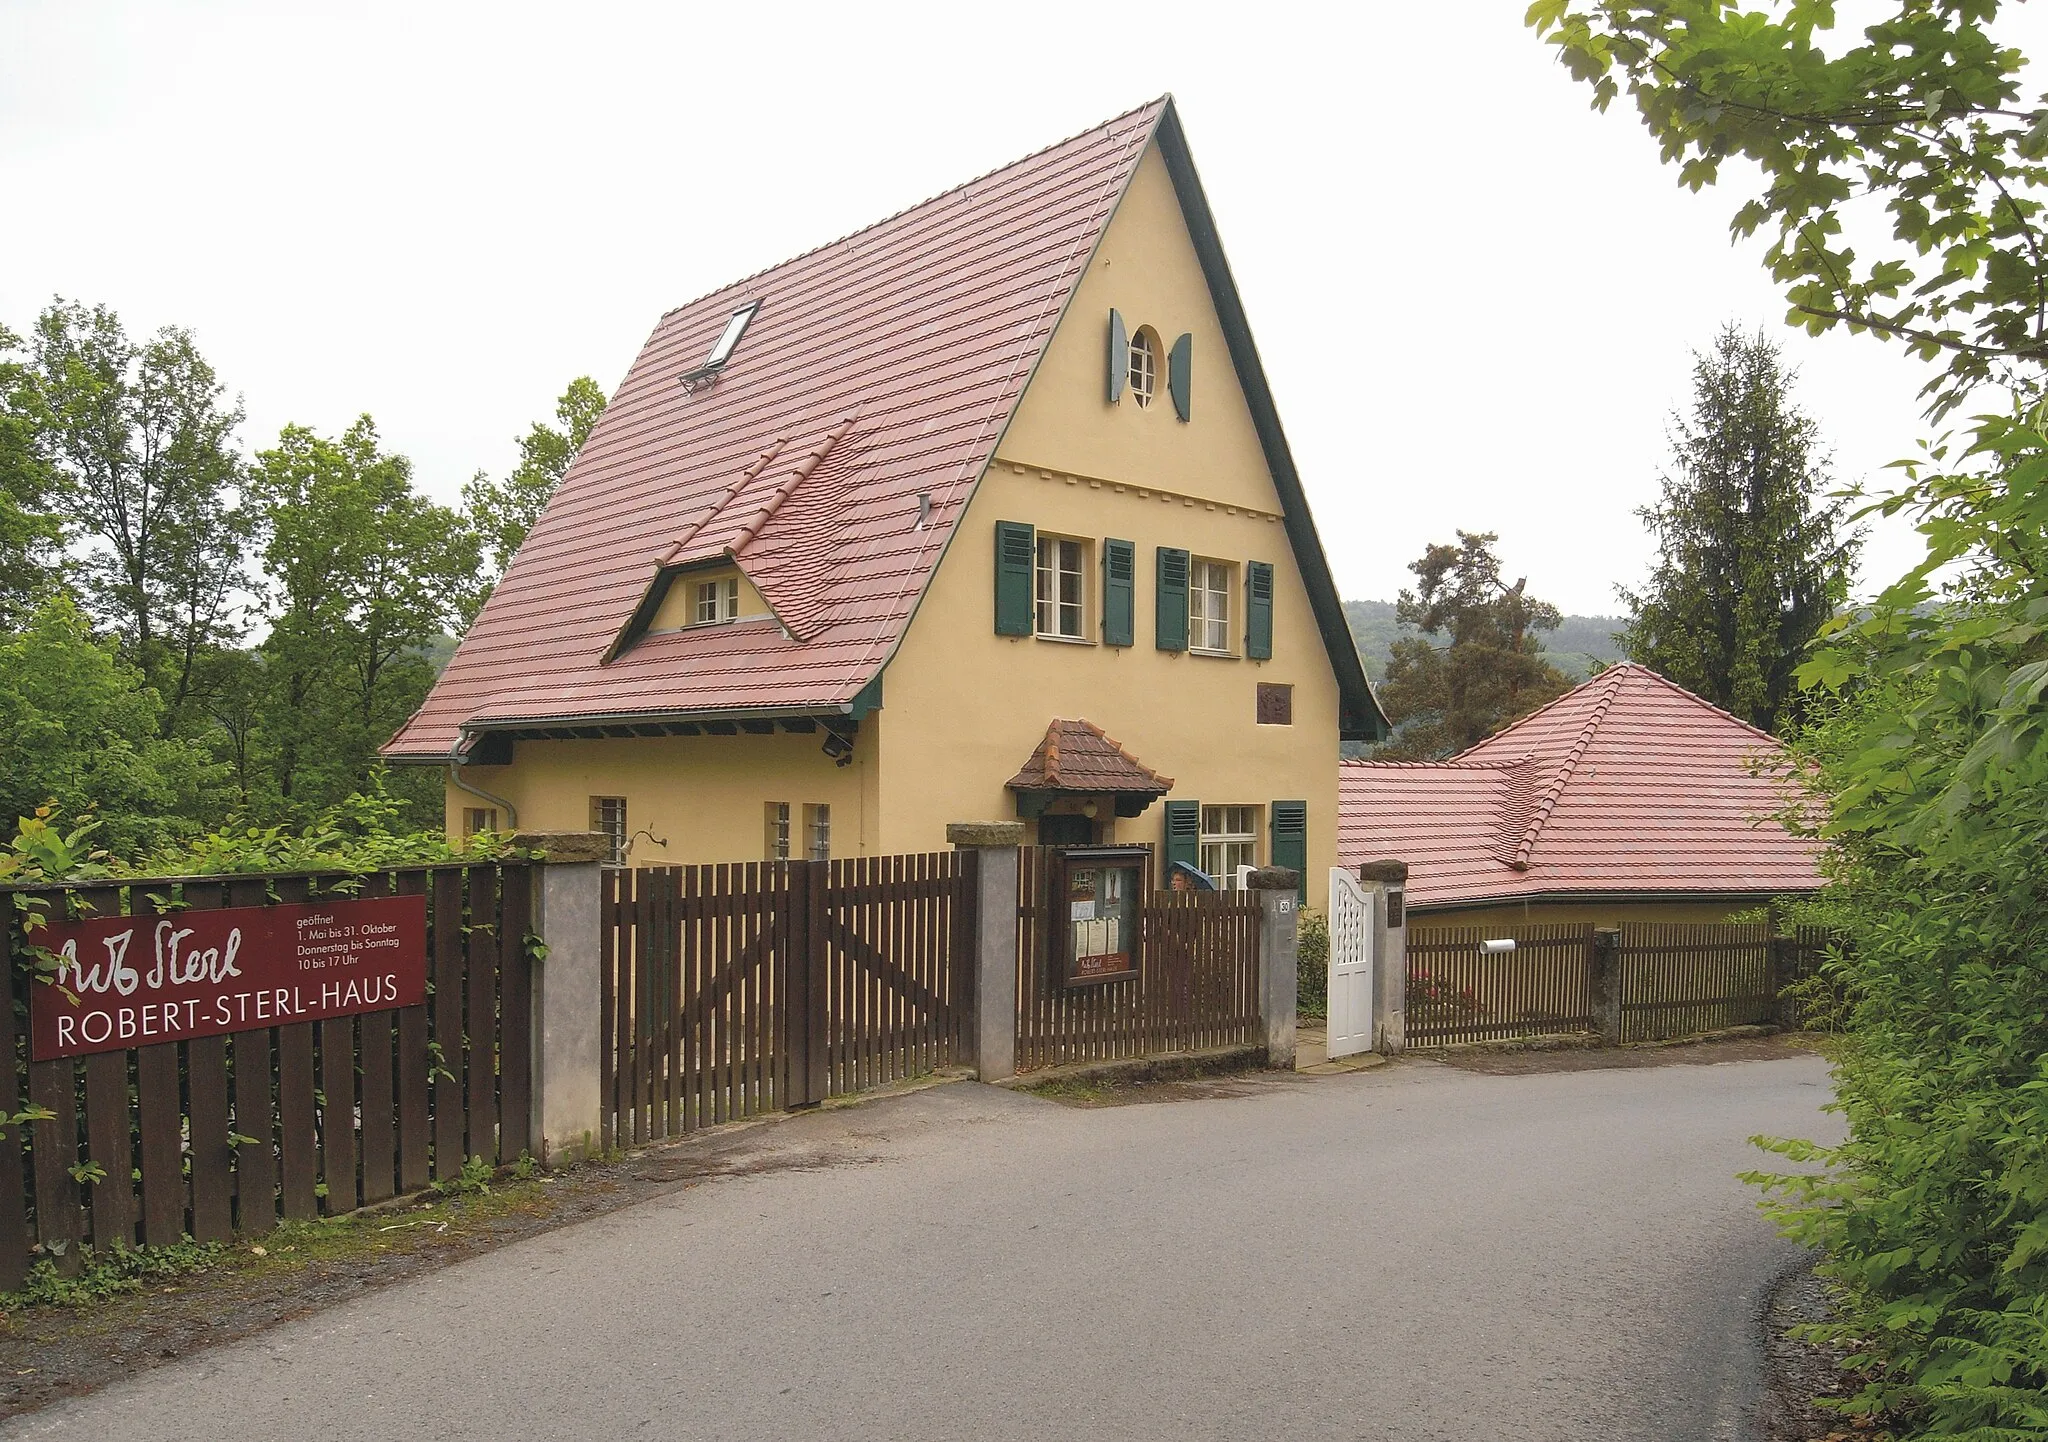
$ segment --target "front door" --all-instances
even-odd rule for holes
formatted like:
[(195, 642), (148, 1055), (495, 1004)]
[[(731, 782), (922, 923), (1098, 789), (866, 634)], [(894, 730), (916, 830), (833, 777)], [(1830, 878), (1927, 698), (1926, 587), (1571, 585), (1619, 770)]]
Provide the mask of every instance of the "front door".
[(1094, 844), (1094, 823), (1091, 818), (1076, 814), (1045, 814), (1038, 818), (1038, 841), (1041, 846), (1052, 847), (1085, 846)]
[(1374, 897), (1349, 870), (1334, 868), (1330, 871), (1328, 980), (1327, 985), (1327, 1056), (1332, 1059), (1372, 1049)]

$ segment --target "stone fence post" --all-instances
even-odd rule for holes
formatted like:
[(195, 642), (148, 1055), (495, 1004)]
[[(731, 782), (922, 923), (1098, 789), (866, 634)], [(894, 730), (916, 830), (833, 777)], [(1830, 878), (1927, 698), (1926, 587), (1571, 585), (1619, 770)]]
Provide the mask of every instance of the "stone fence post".
[(547, 949), (533, 976), (533, 1088), (530, 1151), (548, 1165), (580, 1160), (602, 1149), (600, 1024), (601, 996), (601, 863), (611, 856), (611, 837), (599, 832), (539, 832), (514, 835), (513, 847), (542, 853), (534, 925)]
[(1363, 863), (1357, 871), (1362, 885), (1374, 895), (1372, 953), (1375, 963), (1373, 986), (1374, 1050), (1391, 1056), (1405, 1050), (1405, 998), (1408, 967), (1406, 962), (1405, 885), (1409, 866), (1399, 859)]
[(978, 888), (973, 956), (973, 1020), (969, 1033), (976, 1076), (987, 1083), (1015, 1075), (1018, 951), (1019, 866), (1024, 829), (1020, 822), (960, 822), (947, 825), (947, 841), (957, 850), (975, 852), (978, 858)]
[(1298, 984), (1297, 956), (1300, 876), (1293, 868), (1262, 867), (1245, 876), (1246, 887), (1256, 897), (1260, 910), (1260, 984), (1261, 1014), (1269, 1067), (1293, 1070), (1296, 1056)]
[(1622, 1041), (1622, 996), (1620, 972), (1620, 933), (1618, 929), (1601, 928), (1595, 930), (1592, 942), (1592, 985), (1594, 1009), (1603, 1046), (1618, 1047)]

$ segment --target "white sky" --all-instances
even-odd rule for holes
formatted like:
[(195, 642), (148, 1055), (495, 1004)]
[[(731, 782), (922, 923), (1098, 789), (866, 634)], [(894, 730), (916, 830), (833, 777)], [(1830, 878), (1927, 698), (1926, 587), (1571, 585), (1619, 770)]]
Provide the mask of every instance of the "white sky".
[[(1523, 0), (1417, 5), (803, 5), (117, 4), (0, 0), (0, 320), (20, 332), (53, 294), (112, 304), (134, 332), (185, 324), (247, 408), (251, 450), (292, 420), (335, 432), (364, 410), (444, 500), (477, 468), (508, 470), (515, 439), (580, 372), (612, 389), (663, 311), (1171, 90), (1175, 94), (1344, 594), (1392, 599), (1424, 545), (1459, 528), (1498, 530), (1508, 571), (1569, 611), (1614, 611), (1613, 583), (1639, 580), (1649, 549), (1632, 509), (1653, 496), (1668, 412), (1688, 398), (1690, 354), (1729, 318), (1781, 335), (1843, 479), (1874, 478), (1918, 439), (1921, 365), (1869, 338), (1792, 333), (1752, 250), (1731, 250), (1724, 227), (1740, 192), (1680, 192), (1631, 114), (1598, 115), (1521, 23)], [(1918, 554), (1901, 526), (1875, 538), (1865, 571), (1888, 580)], [(2005, 29), (2038, 51), (2044, 16), (2021, 15)]]

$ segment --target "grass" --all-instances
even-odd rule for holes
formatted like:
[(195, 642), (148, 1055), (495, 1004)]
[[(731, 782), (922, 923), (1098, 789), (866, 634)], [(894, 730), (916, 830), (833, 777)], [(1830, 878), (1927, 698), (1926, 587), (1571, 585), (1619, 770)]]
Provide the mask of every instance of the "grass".
[(319, 1263), (374, 1260), (378, 1255), (417, 1250), (423, 1243), (457, 1239), (489, 1220), (516, 1213), (543, 1215), (553, 1207), (550, 1182), (528, 1158), (514, 1164), (503, 1181), (496, 1180), (480, 1159), (472, 1159), (459, 1176), (394, 1207), (378, 1207), (310, 1221), (282, 1221), (266, 1236), (203, 1244), (187, 1239), (165, 1246), (81, 1250), (82, 1265), (76, 1276), (64, 1277), (52, 1257), (36, 1261), (22, 1289), (0, 1293), (0, 1312), (37, 1307), (83, 1309), (126, 1293), (211, 1272), (236, 1272), (257, 1276)]

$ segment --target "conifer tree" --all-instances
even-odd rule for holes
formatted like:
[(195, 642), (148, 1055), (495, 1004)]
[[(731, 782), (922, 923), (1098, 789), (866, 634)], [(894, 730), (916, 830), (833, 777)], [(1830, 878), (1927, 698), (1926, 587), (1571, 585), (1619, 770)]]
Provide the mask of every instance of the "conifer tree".
[(1846, 500), (1827, 496), (1829, 475), (1814, 422), (1794, 405), (1779, 349), (1760, 332), (1750, 336), (1732, 324), (1722, 329), (1709, 352), (1696, 353), (1691, 416), (1674, 418), (1672, 467), (1661, 479), (1661, 500), (1637, 511), (1657, 542), (1659, 553), (1644, 591), (1619, 590), (1631, 614), (1619, 639), (1627, 656), (1762, 729), (1775, 731), (1792, 720), (1799, 686), (1794, 672), (1819, 629), (1846, 600), (1859, 536), (1842, 532)]

